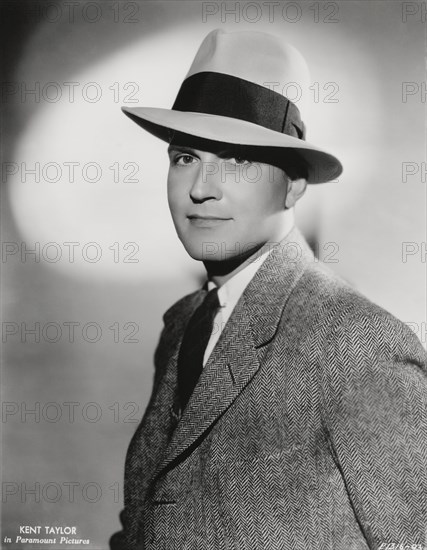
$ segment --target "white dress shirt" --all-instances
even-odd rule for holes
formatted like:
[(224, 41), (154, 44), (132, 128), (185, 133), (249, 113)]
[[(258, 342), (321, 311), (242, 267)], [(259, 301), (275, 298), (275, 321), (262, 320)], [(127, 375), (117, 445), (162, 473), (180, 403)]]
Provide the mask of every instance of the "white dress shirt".
[[(203, 361), (204, 367), (219, 338), (226, 323), (239, 299), (246, 287), (266, 258), (271, 250), (271, 248), (251, 261), (251, 262), (240, 271), (223, 284), (218, 291), (218, 298), (220, 305), (218, 312), (215, 317), (212, 332), (205, 351)], [(209, 291), (216, 287), (215, 282), (208, 280), (208, 289)]]

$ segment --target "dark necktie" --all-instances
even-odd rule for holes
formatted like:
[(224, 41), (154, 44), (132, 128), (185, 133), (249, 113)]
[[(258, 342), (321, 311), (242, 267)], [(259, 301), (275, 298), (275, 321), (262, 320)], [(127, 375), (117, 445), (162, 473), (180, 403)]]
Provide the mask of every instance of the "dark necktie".
[(191, 395), (203, 369), (203, 358), (205, 350), (212, 332), (214, 318), (220, 305), (218, 298), (218, 288), (215, 288), (208, 292), (202, 303), (194, 312), (187, 325), (181, 345), (178, 358), (178, 387), (181, 409), (183, 411)]

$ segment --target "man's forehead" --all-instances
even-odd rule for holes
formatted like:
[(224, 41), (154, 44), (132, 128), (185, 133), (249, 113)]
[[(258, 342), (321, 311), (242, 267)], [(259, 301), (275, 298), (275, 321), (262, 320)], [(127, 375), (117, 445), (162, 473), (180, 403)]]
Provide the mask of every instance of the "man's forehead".
[(168, 152), (175, 151), (186, 151), (191, 152), (196, 151), (200, 151), (212, 153), (220, 157), (224, 157), (237, 155), (242, 153), (241, 149), (237, 146), (228, 146), (224, 144), (218, 144), (218, 146), (206, 147), (199, 145), (183, 142), (184, 143), (178, 142), (180, 143), (171, 143), (168, 148)]

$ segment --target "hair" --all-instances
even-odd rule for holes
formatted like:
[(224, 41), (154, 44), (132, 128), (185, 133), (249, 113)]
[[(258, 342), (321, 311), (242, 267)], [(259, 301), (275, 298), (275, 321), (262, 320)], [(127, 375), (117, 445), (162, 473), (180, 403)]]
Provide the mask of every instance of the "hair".
[(232, 155), (238, 157), (254, 162), (258, 162), (276, 166), (284, 171), (289, 180), (308, 179), (308, 168), (306, 163), (297, 150), (289, 148), (274, 147), (254, 146), (230, 143), (211, 140), (172, 130), (169, 130), (169, 144), (178, 144), (214, 153), (220, 151), (229, 150)]

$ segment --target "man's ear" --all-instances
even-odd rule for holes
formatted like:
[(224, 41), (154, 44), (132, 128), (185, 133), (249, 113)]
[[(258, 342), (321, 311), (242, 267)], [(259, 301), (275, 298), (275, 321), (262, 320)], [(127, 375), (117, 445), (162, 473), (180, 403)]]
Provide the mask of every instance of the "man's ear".
[(288, 209), (293, 207), (296, 203), (303, 195), (306, 189), (307, 185), (307, 181), (303, 178), (297, 179), (288, 181), (288, 189), (286, 198), (285, 203), (285, 207)]

